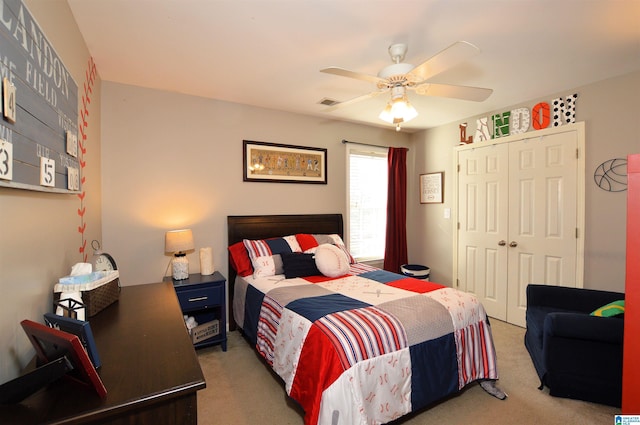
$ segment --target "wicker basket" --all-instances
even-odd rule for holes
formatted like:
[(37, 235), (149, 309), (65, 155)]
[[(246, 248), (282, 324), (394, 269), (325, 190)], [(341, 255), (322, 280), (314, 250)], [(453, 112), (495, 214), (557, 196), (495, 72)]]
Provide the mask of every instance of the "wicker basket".
[(82, 300), (86, 307), (86, 311), (87, 317), (93, 317), (102, 310), (118, 300), (120, 291), (119, 278), (115, 279), (94, 289), (87, 291), (82, 291)]
[[(94, 316), (104, 309), (118, 300), (120, 291), (119, 274), (116, 272), (110, 272), (112, 273), (96, 281), (86, 284), (80, 283), (77, 285), (66, 286), (56, 285), (54, 289), (54, 303), (60, 300), (62, 293), (67, 289), (74, 289), (81, 292), (82, 298), (82, 302), (85, 307), (86, 318)], [(85, 287), (91, 288), (85, 290)]]

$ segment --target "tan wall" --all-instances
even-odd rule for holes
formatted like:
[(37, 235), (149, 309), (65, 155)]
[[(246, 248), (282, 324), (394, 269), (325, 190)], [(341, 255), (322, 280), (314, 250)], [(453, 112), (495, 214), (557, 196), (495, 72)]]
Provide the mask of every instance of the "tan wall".
[[(586, 171), (585, 288), (606, 289), (624, 292), (626, 227), (626, 192), (606, 192), (595, 185), (593, 175), (596, 168), (607, 159), (624, 158), (630, 154), (640, 152), (640, 122), (640, 108), (634, 95), (640, 85), (640, 71), (575, 89), (571, 89), (513, 106), (530, 108), (540, 101), (551, 102), (553, 98), (578, 93), (576, 108), (576, 121), (585, 121), (586, 135)], [(416, 149), (415, 181), (419, 173), (445, 171), (445, 204), (418, 205), (417, 200), (409, 200), (408, 209), (415, 232), (409, 232), (409, 256), (411, 261), (429, 265), (432, 279), (451, 286), (453, 263), (452, 243), (454, 235), (455, 216), (452, 181), (454, 148), (460, 140), (458, 125), (465, 121), (469, 123), (469, 135), (475, 131), (475, 117), (463, 120), (413, 135), (413, 145)], [(444, 219), (444, 208), (452, 208), (452, 219)], [(512, 109), (507, 108), (497, 111), (488, 111), (484, 116)]]
[[(16, 376), (32, 357), (34, 352), (19, 324), (22, 319), (29, 319), (42, 322), (42, 313), (51, 311), (53, 286), (59, 278), (69, 274), (72, 265), (83, 260), (79, 249), (83, 239), (78, 230), (81, 222), (77, 211), (81, 207), (78, 195), (54, 194), (16, 189), (0, 188), (0, 221), (1, 225), (0, 250), (0, 286), (2, 293), (0, 300), (0, 383)], [(79, 88), (80, 97), (89, 58), (89, 54), (66, 2), (61, 0), (27, 1), (26, 4), (70, 72)], [(100, 85), (98, 76), (88, 107), (86, 148), (84, 177), (86, 177), (84, 207), (86, 207), (84, 218), (86, 224), (85, 237), (88, 241), (101, 238), (100, 174)]]
[[(345, 160), (345, 145), (341, 144), (342, 139), (390, 146), (408, 144), (409, 135), (389, 129), (375, 128), (190, 96), (104, 82), (102, 94), (103, 237), (105, 249), (114, 256), (118, 264), (123, 286), (162, 280), (171, 257), (164, 254), (164, 235), (167, 230), (189, 227), (193, 230), (196, 251), (188, 255), (191, 273), (199, 271), (199, 247), (212, 246), (215, 268), (227, 276), (226, 215), (321, 213), (346, 213)], [(328, 149), (328, 184), (302, 184), (243, 182), (243, 139)]]

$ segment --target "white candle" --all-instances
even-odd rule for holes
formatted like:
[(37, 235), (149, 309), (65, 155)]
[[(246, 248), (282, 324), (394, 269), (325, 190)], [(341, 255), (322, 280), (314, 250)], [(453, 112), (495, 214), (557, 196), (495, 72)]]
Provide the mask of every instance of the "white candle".
[(203, 275), (210, 275), (214, 273), (213, 256), (211, 247), (200, 248), (200, 273)]

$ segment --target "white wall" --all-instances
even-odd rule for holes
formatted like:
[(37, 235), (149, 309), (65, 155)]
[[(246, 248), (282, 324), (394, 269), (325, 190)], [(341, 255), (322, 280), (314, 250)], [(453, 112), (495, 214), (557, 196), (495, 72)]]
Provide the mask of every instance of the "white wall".
[[(59, 278), (69, 274), (72, 265), (83, 260), (83, 254), (78, 251), (82, 244), (82, 236), (78, 230), (82, 222), (77, 212), (81, 205), (78, 195), (55, 194), (16, 189), (0, 188), (0, 286), (2, 293), (0, 300), (0, 384), (15, 377), (33, 356), (34, 352), (20, 325), (20, 320), (29, 319), (42, 322), (42, 314), (52, 310), (53, 287)], [(32, 1), (25, 3), (71, 74), (79, 88), (78, 106), (81, 104), (82, 89), (90, 56), (66, 2), (62, 0)], [(83, 159), (87, 162), (82, 174), (86, 179), (83, 189), (86, 195), (84, 199), (85, 240), (101, 239), (100, 172), (100, 92), (99, 75), (88, 105), (86, 152)]]
[[(164, 235), (167, 230), (189, 227), (193, 229), (196, 251), (188, 256), (191, 273), (199, 271), (199, 247), (213, 246), (215, 268), (227, 276), (227, 233), (226, 216), (231, 215), (316, 213), (346, 213), (345, 159), (343, 139), (389, 146), (408, 145), (409, 135), (385, 129), (369, 127), (161, 91), (105, 82), (102, 91), (103, 247), (116, 258), (123, 285), (157, 282), (165, 275), (170, 256), (164, 254)], [(328, 185), (254, 182), (243, 182), (243, 139), (328, 149)]]
[[(532, 107), (539, 101), (551, 102), (553, 98), (578, 93), (576, 116), (577, 121), (584, 121), (586, 129), (586, 177), (585, 288), (603, 289), (624, 292), (626, 227), (626, 192), (606, 192), (595, 185), (593, 175), (596, 168), (607, 159), (624, 158), (630, 154), (640, 152), (640, 108), (635, 95), (640, 84), (640, 72), (626, 75), (525, 102), (512, 107)], [(455, 218), (452, 181), (454, 148), (460, 140), (458, 124), (469, 122), (468, 136), (474, 133), (476, 116), (433, 129), (412, 136), (416, 152), (414, 181), (419, 173), (445, 171), (445, 204), (419, 205), (417, 199), (409, 200), (408, 209), (415, 232), (409, 232), (409, 253), (410, 261), (428, 265), (431, 269), (431, 279), (448, 285), (452, 284), (453, 259), (452, 244), (455, 220), (443, 218), (444, 208), (451, 208)], [(488, 111), (484, 116), (513, 109), (507, 108), (497, 111)]]

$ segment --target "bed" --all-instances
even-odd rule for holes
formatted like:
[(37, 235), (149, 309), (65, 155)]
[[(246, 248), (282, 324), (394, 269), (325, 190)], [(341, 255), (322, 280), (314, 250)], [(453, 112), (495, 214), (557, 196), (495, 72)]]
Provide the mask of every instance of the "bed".
[(230, 330), (239, 328), (249, 342), (284, 382), (287, 394), (299, 403), (305, 412), (304, 424), (383, 424), (416, 411), (457, 392), (471, 383), (478, 382), (495, 397), (504, 398), (504, 394), (494, 386), (498, 376), (495, 350), (489, 322), (483, 307), (473, 295), (441, 285), (374, 268), (354, 261), (343, 243), (343, 223), (341, 214), (304, 215), (228, 216)]

